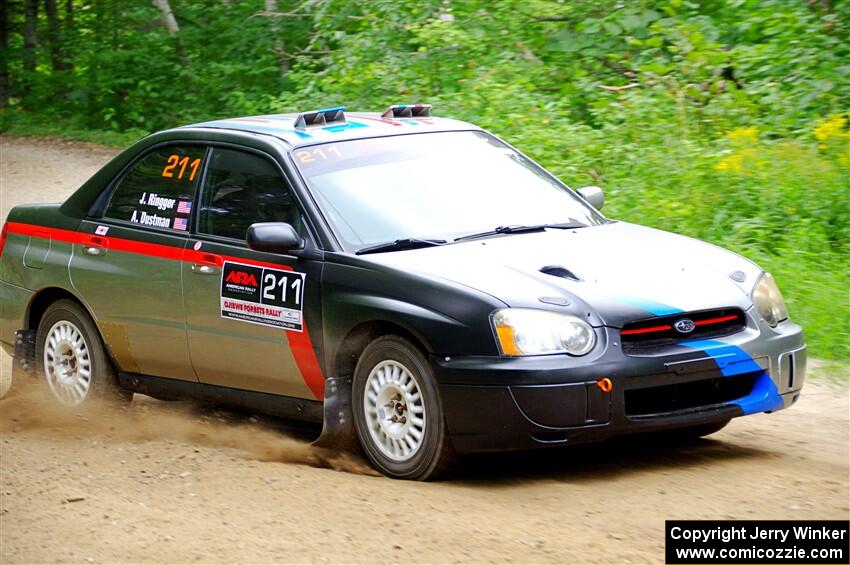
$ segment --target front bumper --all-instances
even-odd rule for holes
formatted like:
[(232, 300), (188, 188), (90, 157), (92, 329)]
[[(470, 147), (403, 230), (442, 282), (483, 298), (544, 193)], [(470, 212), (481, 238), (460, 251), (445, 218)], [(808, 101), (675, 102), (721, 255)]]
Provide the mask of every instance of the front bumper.
[[(619, 343), (618, 328), (598, 328), (599, 352), (578, 359), (561, 355), (517, 358), (469, 357), (460, 358), (432, 357), (433, 369), (439, 383), (444, 412), (455, 449), (461, 452), (471, 452), (534, 448), (605, 440), (616, 435), (665, 430), (723, 421), (746, 414), (777, 411), (796, 402), (805, 379), (806, 351), (802, 329), (788, 320), (773, 329), (749, 314), (746, 329), (725, 338), (687, 342), (642, 355), (624, 355)], [(614, 385), (607, 394), (596, 383), (605, 377)]]

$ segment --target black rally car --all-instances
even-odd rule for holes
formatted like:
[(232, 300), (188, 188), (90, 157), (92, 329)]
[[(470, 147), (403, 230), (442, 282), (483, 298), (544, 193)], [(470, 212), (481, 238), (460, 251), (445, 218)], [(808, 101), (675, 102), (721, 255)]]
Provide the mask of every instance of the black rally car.
[(392, 477), (426, 479), (445, 469), (453, 453), (552, 446), (604, 439), (617, 434), (679, 428), (700, 436), (719, 429), (735, 416), (784, 409), (796, 400), (804, 380), (806, 356), (802, 330), (790, 320), (774, 279), (748, 260), (706, 243), (602, 217), (602, 192), (593, 186), (574, 192), (506, 143), (470, 124), (431, 117), (428, 105), (393, 106), (384, 113), (345, 114), (342, 109), (222, 120), (169, 130), (149, 136), (115, 158), (62, 204), (14, 207), (0, 237), (0, 341), (15, 357), (16, 381), (35, 375), (60, 404), (82, 408), (106, 396), (126, 400), (136, 391), (162, 398), (197, 397), (323, 423), (323, 444), (359, 443), (376, 467)]

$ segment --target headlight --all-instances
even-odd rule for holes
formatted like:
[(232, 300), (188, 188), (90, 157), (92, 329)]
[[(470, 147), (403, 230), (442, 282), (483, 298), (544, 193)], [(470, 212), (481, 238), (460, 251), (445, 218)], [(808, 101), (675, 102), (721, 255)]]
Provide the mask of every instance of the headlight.
[(751, 295), (752, 301), (760, 314), (771, 327), (775, 326), (780, 322), (788, 318), (788, 311), (781, 293), (773, 278), (769, 273), (765, 272), (761, 276), (755, 285)]
[(565, 353), (576, 356), (585, 355), (592, 349), (595, 342), (595, 334), (593, 328), (583, 320), (574, 316), (533, 309), (508, 308), (496, 311), (491, 318), (502, 354), (512, 356), (535, 355), (558, 353)]

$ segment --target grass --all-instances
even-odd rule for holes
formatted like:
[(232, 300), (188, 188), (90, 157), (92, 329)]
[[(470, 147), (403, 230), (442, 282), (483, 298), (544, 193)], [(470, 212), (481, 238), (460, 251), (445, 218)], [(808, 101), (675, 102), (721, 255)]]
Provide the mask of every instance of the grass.
[(829, 385), (834, 388), (843, 391), (847, 390), (848, 383), (850, 383), (850, 366), (846, 361), (824, 360), (808, 357), (807, 377)]
[(54, 137), (71, 141), (88, 142), (110, 147), (121, 148), (129, 146), (150, 133), (143, 130), (130, 130), (122, 132), (107, 130), (94, 130), (77, 126), (71, 120), (12, 111), (0, 111), (0, 133), (13, 136), (24, 137)]

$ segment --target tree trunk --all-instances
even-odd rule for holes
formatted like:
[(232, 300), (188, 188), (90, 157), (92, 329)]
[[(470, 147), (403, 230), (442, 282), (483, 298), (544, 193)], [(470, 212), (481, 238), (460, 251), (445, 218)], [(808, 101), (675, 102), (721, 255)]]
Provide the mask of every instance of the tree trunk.
[(60, 24), (57, 11), (56, 0), (45, 0), (45, 11), (48, 23), (48, 39), (50, 54), (51, 64), (53, 71), (61, 71), (66, 68), (64, 62), (62, 54), (62, 42), (60, 34)]
[(174, 43), (176, 53), (184, 69), (189, 66), (189, 59), (183, 47), (178, 34), (180, 30), (178, 23), (171, 8), (168, 0), (151, 0), (160, 12), (163, 23), (172, 39)]
[(76, 39), (74, 23), (73, 0), (66, 0), (65, 9), (65, 18), (64, 18), (62, 39), (63, 43), (63, 50), (65, 57), (63, 62), (65, 70), (71, 70), (74, 66), (72, 54), (73, 55), (74, 40)]
[(24, 0), (23, 50), (22, 51), (23, 73), (21, 82), (22, 88), (22, 94), (24, 98), (31, 91), (32, 83), (34, 82), (37, 59), (36, 55), (37, 37), (38, 0)]
[(25, 19), (23, 29), (23, 67), (25, 72), (34, 72), (36, 67), (37, 28), (38, 8), (38, 0), (24, 0), (24, 9)]
[[(274, 39), (273, 50), (277, 59), (279, 68), (280, 76), (285, 76), (289, 67), (289, 60), (286, 55), (282, 41), (279, 36), (280, 28), (276, 18), (270, 18), (271, 22), (270, 27), (270, 33)], [(265, 11), (269, 13), (276, 13), (278, 8), (277, 0), (265, 0)]]
[(152, 0), (154, 5), (159, 9), (164, 24), (170, 35), (175, 35), (180, 31), (179, 26), (169, 4), (168, 0)]
[(4, 108), (8, 105), (9, 97), (9, 89), (10, 85), (9, 81), (8, 56), (8, 38), (9, 24), (8, 3), (4, 1), (0, 3), (0, 50), (2, 50), (2, 54), (0, 54), (0, 108)]
[(65, 9), (65, 28), (69, 30), (73, 29), (74, 23), (73, 4), (73, 0), (66, 0)]

